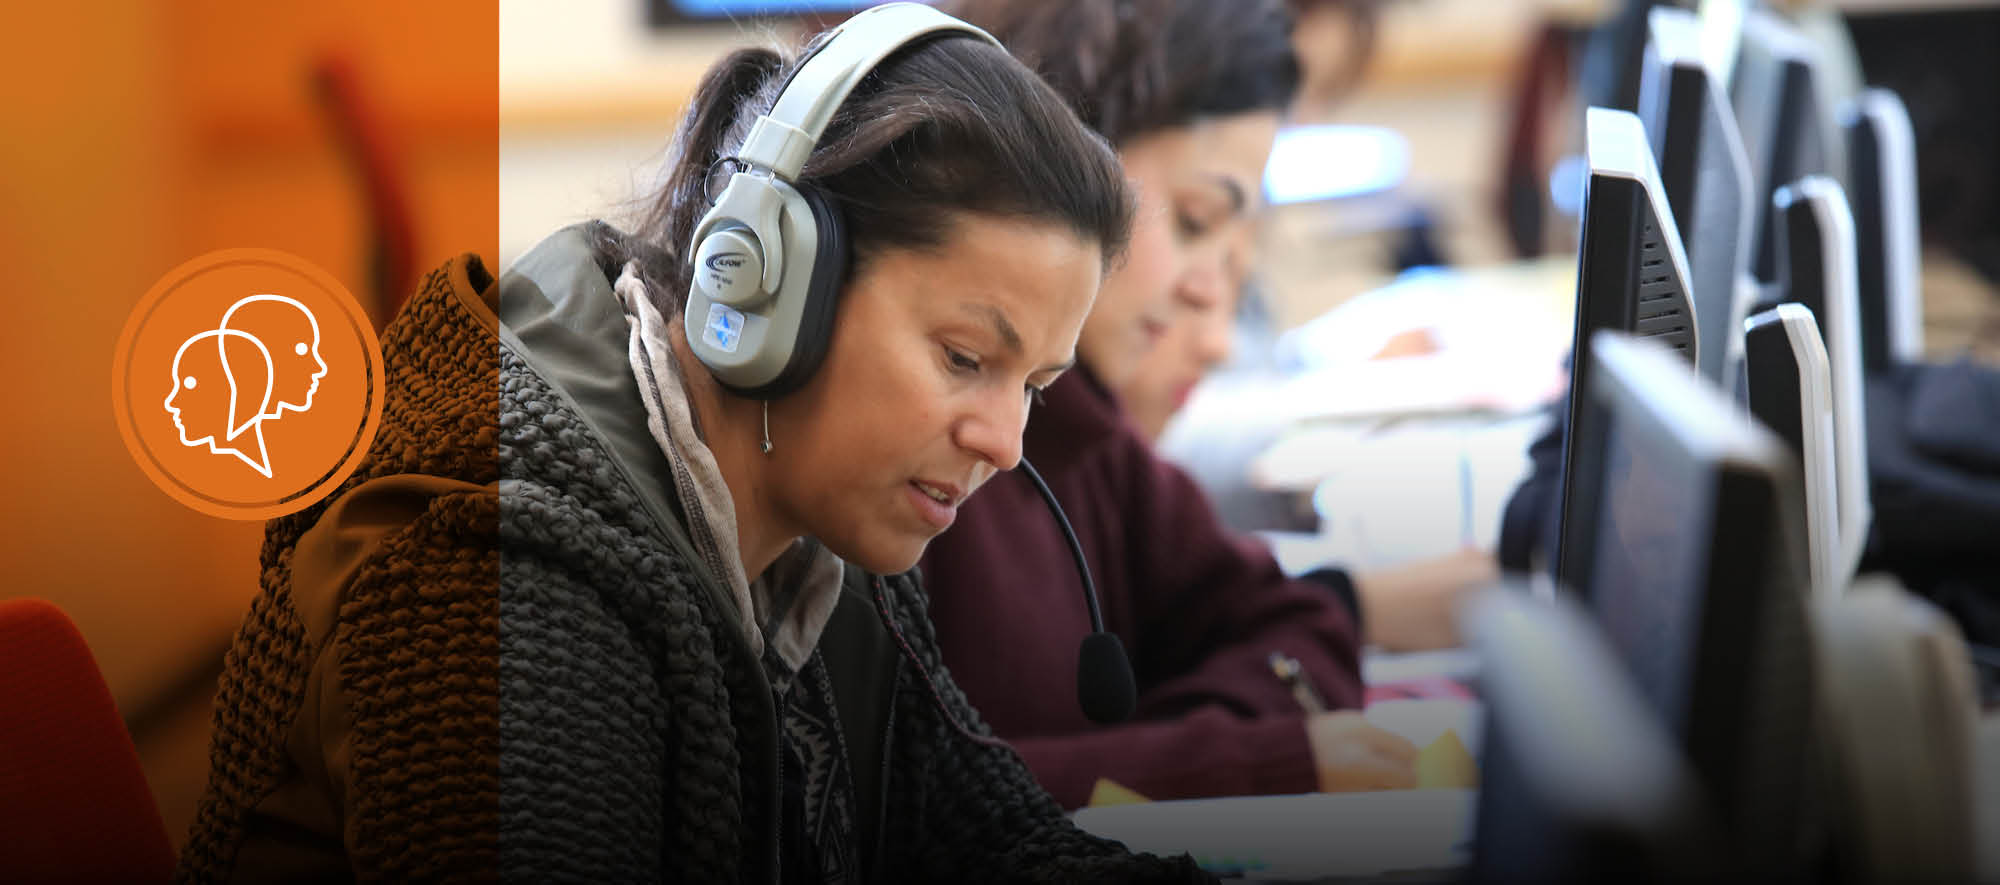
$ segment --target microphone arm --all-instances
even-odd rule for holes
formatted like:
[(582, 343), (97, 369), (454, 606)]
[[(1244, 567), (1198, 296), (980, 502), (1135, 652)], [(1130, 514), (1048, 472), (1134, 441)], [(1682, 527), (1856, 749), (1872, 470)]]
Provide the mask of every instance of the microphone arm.
[(1071, 525), (1052, 492), (1037, 471), (1024, 457), (1019, 463), (1019, 469), (1032, 483), (1051, 512), (1073, 557), (1082, 586), (1092, 631), (1082, 642), (1078, 666), (1078, 698), (1086, 716), (1099, 724), (1115, 724), (1129, 717), (1136, 705), (1136, 686), (1129, 660), (1118, 637), (1105, 629), (1099, 601), (1085, 557)]

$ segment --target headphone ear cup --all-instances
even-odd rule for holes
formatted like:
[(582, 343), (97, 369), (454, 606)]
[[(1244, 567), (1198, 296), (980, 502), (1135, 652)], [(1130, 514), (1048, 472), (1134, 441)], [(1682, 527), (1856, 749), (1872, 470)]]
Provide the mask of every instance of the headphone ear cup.
[(810, 267), (808, 287), (797, 334), (784, 369), (771, 382), (741, 393), (755, 398), (774, 399), (794, 391), (805, 384), (823, 361), (829, 348), (840, 289), (845, 281), (849, 260), (849, 248), (843, 216), (837, 204), (823, 192), (808, 182), (791, 185), (810, 209), (817, 234), (812, 256), (786, 254), (785, 261), (788, 269)]

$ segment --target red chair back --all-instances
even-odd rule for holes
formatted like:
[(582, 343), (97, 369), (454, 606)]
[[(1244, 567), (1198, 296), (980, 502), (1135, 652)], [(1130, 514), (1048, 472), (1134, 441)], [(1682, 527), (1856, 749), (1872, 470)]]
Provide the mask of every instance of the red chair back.
[(93, 657), (73, 623), (56, 606), (39, 599), (0, 600), (0, 845), (0, 882), (71, 881), (167, 882), (173, 872), (174, 854), (134, 746)]

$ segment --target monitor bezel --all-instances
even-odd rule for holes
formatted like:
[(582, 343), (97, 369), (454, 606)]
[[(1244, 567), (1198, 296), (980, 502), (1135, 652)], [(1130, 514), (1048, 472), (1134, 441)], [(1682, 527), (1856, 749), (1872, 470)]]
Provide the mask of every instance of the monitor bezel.
[[(1572, 575), (1589, 575), (1588, 570), (1577, 571), (1569, 561), (1569, 536), (1579, 519), (1589, 525), (1589, 515), (1571, 513), (1576, 505), (1566, 487), (1574, 465), (1577, 442), (1575, 435), (1581, 391), (1588, 386), (1593, 366), (1583, 357), (1593, 334), (1606, 328), (1629, 332), (1637, 323), (1639, 247), (1647, 209), (1652, 213), (1667, 253), (1668, 271), (1678, 282), (1681, 293), (1688, 293), (1689, 269), (1676, 221), (1668, 205), (1642, 124), (1634, 113), (1591, 107), (1586, 114), (1586, 139), (1590, 171), (1586, 179), (1580, 235), (1568, 408), (1564, 415), (1563, 482), (1559, 483), (1556, 561), (1552, 570), (1558, 584), (1569, 584)], [(1698, 362), (1701, 345), (1699, 312), (1689, 297), (1690, 362)], [(1608, 298), (1597, 293), (1612, 287), (1613, 278), (1620, 297)]]
[(1839, 514), (1836, 505), (1836, 463), (1830, 371), (1827, 352), (1812, 313), (1799, 303), (1783, 303), (1746, 320), (1745, 334), (1750, 411), (1781, 438), (1796, 456), (1811, 585), (1815, 598), (1824, 598), (1832, 590), (1840, 562)]
[(1855, 574), (1872, 518), (1872, 501), (1868, 485), (1866, 401), (1860, 326), (1861, 320), (1856, 270), (1854, 222), (1842, 187), (1830, 177), (1815, 175), (1780, 188), (1772, 200), (1779, 226), (1782, 262), (1781, 301), (1802, 304), (1813, 313), (1828, 352), (1835, 437), (1836, 506), (1840, 515), (1840, 568), (1832, 577), (1834, 591), (1848, 583)]
[(1894, 91), (1876, 88), (1866, 90), (1843, 107), (1841, 122), (1847, 140), (1849, 195), (1856, 228), (1858, 289), (1862, 314), (1864, 371), (1871, 376), (1885, 371), (1893, 364), (1921, 360), (1924, 340), (1919, 243), (1919, 215), (1914, 134), (1907, 110)]
[[(1740, 330), (1750, 304), (1739, 296), (1739, 278), (1750, 270), (1753, 225), (1756, 217), (1749, 160), (1723, 80), (1711, 67), (1701, 22), (1688, 10), (1661, 6), (1650, 11), (1646, 62), (1642, 70), (1639, 114), (1649, 133), (1667, 203), (1676, 217), (1698, 231), (1694, 238), (1682, 231), (1682, 245), (1689, 255), (1689, 284), (1704, 342), (1698, 361), (1702, 374), (1720, 385), (1741, 351)], [(1700, 212), (1713, 201), (1734, 203), (1734, 238), (1729, 242), (1725, 271), (1715, 271), (1695, 240), (1723, 221)]]
[[(1595, 447), (1579, 456), (1578, 489), (1598, 511), (1607, 497), (1604, 472), (1611, 429), (1648, 436), (1648, 451), (1664, 451), (1680, 467), (1695, 466), (1688, 481), (1702, 497), (1707, 526), (1690, 529), (1706, 559), (1690, 571), (1694, 584), (1683, 591), (1699, 595), (1698, 635), (1687, 640), (1684, 706), (1666, 727), (1680, 740), (1698, 781), (1714, 800), (1717, 820), (1752, 862), (1780, 863), (1795, 840), (1808, 761), (1798, 750), (1806, 745), (1811, 677), (1803, 611), (1809, 594), (1796, 460), (1773, 433), (1760, 426), (1666, 350), (1615, 332), (1594, 335), (1589, 358), (1598, 365), (1585, 397), (1591, 409), (1579, 438)], [(1581, 595), (1602, 620), (1619, 599), (1588, 586)], [(1577, 554), (1594, 575), (1597, 555), (1595, 535)], [(1651, 698), (1656, 690), (1641, 684), (1641, 692)]]

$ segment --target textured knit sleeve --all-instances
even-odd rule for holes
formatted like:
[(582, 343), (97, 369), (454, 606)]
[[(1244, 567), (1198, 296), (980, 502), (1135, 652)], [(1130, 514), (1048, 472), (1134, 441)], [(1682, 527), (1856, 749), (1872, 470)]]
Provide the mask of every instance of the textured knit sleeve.
[(769, 829), (756, 815), (769, 784), (740, 782), (738, 763), (767, 725), (744, 718), (756, 698), (769, 697), (752, 660), (725, 667), (721, 645), (735, 623), (715, 605), (706, 605), (691, 562), (654, 534), (652, 517), (599, 437), (510, 347), (501, 349), (501, 481), (499, 590), (501, 865), (511, 879), (524, 882), (733, 881), (752, 878), (742, 865)]
[(495, 488), (419, 475), (372, 480), (342, 496), (273, 571), (280, 591), (260, 600), (224, 667), (210, 785), (180, 870), (186, 881), (297, 881), (327, 877), (371, 881), (491, 881), (497, 872), (498, 768)]
[(388, 539), (382, 556), (358, 572), (334, 636), (343, 651), (338, 670), (353, 722), (347, 779), (347, 848), (358, 879), (488, 881), (497, 871), (500, 737), (498, 715), (499, 626), (496, 587), (500, 559), (494, 533), (498, 514), (497, 495), (490, 491), (437, 498), (407, 530)]
[(893, 613), (906, 667), (897, 692), (884, 843), (892, 855), (883, 859), (886, 881), (1033, 882), (1213, 882), (1187, 855), (1169, 858), (1129, 853), (1120, 843), (1093, 836), (1077, 828), (1043, 789), (1013, 749), (995, 738), (953, 682), (940, 659), (915, 574), (877, 582), (878, 604)]

